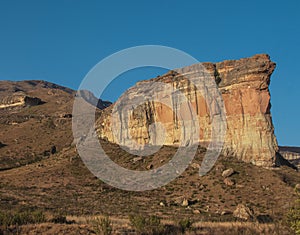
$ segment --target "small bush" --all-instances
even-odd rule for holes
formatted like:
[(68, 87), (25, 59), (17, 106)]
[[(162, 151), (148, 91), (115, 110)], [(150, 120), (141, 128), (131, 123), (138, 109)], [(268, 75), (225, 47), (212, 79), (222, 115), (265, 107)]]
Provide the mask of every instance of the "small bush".
[(295, 201), (295, 205), (290, 209), (287, 215), (287, 222), (290, 227), (295, 233), (296, 235), (300, 235), (300, 192), (296, 190), (299, 198)]
[(193, 222), (188, 218), (184, 219), (183, 219), (178, 222), (179, 227), (182, 233), (184, 233), (188, 230), (192, 228), (192, 226)]
[(131, 225), (139, 234), (151, 234), (155, 235), (159, 234), (163, 234), (163, 226), (161, 225), (161, 221), (159, 217), (152, 215), (153, 216), (134, 215), (130, 215), (129, 218)]
[(104, 216), (106, 217), (100, 219), (98, 218), (93, 221), (94, 231), (95, 229), (96, 234), (111, 235), (112, 233), (112, 223), (108, 216)]
[(44, 215), (42, 211), (22, 211), (24, 212), (9, 213), (11, 212), (6, 213), (0, 212), (0, 226), (4, 226), (5, 227), (13, 225), (14, 225), (35, 224), (45, 222), (46, 220)]
[(60, 215), (55, 215), (50, 221), (51, 223), (62, 224), (68, 224), (69, 222), (68, 220), (67, 222), (66, 216)]

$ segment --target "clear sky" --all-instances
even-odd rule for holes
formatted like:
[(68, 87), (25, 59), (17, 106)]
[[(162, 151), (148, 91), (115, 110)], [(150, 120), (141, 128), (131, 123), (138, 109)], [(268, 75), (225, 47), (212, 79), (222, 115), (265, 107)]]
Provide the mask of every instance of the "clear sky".
[[(300, 47), (300, 1), (294, 0), (283, 1), (253, 0), (249, 1), (231, 0), (208, 1), (194, 0), (185, 1), (169, 0), (154, 0), (150, 1), (142, 0), (113, 1), (79, 0), (18, 0), (0, 0), (0, 80), (7, 80), (42, 79), (77, 89), (82, 79), (91, 68), (103, 58), (122, 49), (134, 46), (149, 44), (154, 44), (172, 47), (185, 51), (200, 61), (208, 61), (215, 62), (227, 59), (238, 59), (260, 53), (268, 53), (277, 66), (271, 81), (271, 96), (273, 120), (277, 137), (280, 145), (289, 145), (300, 146), (299, 99), (300, 75), (299, 77)], [(156, 69), (147, 69), (143, 71), (132, 72), (132, 81), (121, 80), (110, 86), (111, 90), (103, 95), (104, 99), (115, 100), (121, 92), (139, 78), (144, 79), (157, 75), (160, 71)]]

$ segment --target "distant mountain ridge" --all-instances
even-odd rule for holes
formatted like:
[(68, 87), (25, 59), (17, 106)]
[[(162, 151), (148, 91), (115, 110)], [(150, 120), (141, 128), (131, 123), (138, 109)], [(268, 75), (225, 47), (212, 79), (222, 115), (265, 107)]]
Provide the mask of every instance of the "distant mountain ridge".
[[(0, 81), (0, 108), (8, 107), (13, 107), (25, 105), (30, 103), (34, 105), (34, 99), (36, 104), (40, 104), (42, 102), (39, 97), (31, 97), (28, 95), (40, 89), (53, 89), (60, 90), (75, 97), (76, 91), (66, 87), (52, 83), (47, 81), (39, 80), (25, 80), (23, 81)], [(99, 109), (103, 109), (111, 105), (111, 102), (102, 100), (95, 97), (93, 93), (84, 89), (83, 91), (79, 91), (81, 97), (89, 103), (99, 108)], [(40, 99), (39, 103), (37, 99)]]

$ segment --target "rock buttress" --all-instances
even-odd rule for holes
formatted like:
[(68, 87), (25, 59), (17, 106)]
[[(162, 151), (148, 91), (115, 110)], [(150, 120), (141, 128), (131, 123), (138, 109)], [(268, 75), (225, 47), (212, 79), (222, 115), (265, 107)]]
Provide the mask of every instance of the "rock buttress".
[[(207, 71), (216, 82), (221, 93), (225, 106), (226, 112), (227, 128), (223, 152), (226, 155), (233, 155), (246, 162), (250, 162), (259, 166), (270, 167), (274, 166), (276, 153), (278, 149), (277, 141), (274, 132), (270, 110), (270, 96), (269, 89), (270, 77), (276, 65), (270, 59), (268, 55), (262, 54), (248, 58), (237, 60), (230, 60), (214, 64), (212, 63), (202, 63)], [(128, 105), (135, 103), (135, 97), (144, 96), (144, 103), (135, 108), (128, 118), (119, 118), (115, 128), (117, 137), (113, 135), (111, 125), (112, 122), (111, 115), (114, 106), (105, 109), (96, 124), (98, 133), (101, 138), (123, 145), (127, 145), (126, 140), (132, 139), (139, 145), (151, 144), (156, 145), (162, 133), (157, 133), (154, 137), (149, 130), (154, 122), (161, 122), (165, 128), (164, 145), (179, 145), (181, 134), (181, 124), (178, 120), (178, 102), (170, 94), (170, 90), (163, 89), (160, 91), (152, 91), (150, 85), (146, 96), (138, 89), (139, 85), (127, 90), (127, 95), (124, 102)], [(195, 64), (178, 70), (169, 72), (162, 76), (146, 81), (139, 82), (146, 83), (150, 81), (162, 82), (170, 85), (171, 90), (180, 90), (190, 102), (198, 118), (200, 130), (199, 131), (200, 136), (199, 141), (201, 145), (207, 146), (211, 139), (211, 119), (208, 104), (196, 87), (185, 78), (185, 74), (192, 74)], [(174, 99), (171, 101), (172, 107), (168, 107), (162, 103), (149, 101), (146, 97), (155, 94), (160, 99)]]

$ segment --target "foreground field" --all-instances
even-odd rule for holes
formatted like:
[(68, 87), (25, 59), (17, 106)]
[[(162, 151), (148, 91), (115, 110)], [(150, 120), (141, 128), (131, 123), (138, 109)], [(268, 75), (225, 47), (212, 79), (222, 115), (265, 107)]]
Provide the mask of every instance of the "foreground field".
[[(2, 212), (16, 214), (40, 211), (44, 216), (38, 225), (8, 226), (1, 228), (14, 233), (20, 230), (22, 234), (34, 234), (38, 233), (47, 234), (54, 234), (57, 229), (57, 234), (91, 234), (96, 233), (95, 226), (92, 218), (99, 216), (108, 216), (112, 223), (113, 231), (123, 234), (133, 233), (137, 231), (135, 227), (130, 224), (129, 217), (135, 217), (139, 220), (153, 216), (158, 219), (165, 230), (162, 234), (181, 232), (180, 223), (188, 223), (186, 234), (218, 234), (222, 231), (229, 230), (224, 234), (262, 234), (274, 234), (275, 230), (281, 232), (277, 234), (290, 234), (284, 222), (287, 214), (297, 198), (294, 188), (299, 181), (299, 172), (287, 167), (283, 167), (271, 170), (261, 168), (241, 162), (232, 157), (220, 157), (216, 165), (207, 175), (200, 178), (198, 174), (198, 168), (205, 150), (199, 147), (197, 154), (193, 162), (184, 174), (165, 186), (152, 191), (136, 192), (125, 191), (114, 188), (104, 183), (91, 174), (78, 156), (74, 147), (64, 148), (64, 149), (57, 153), (31, 164), (1, 171), (0, 193), (1, 197), (0, 208)], [(114, 161), (125, 167), (138, 170), (145, 170), (150, 164), (155, 168), (167, 161), (176, 152), (176, 148), (165, 146), (157, 153), (138, 162), (133, 163), (134, 156), (127, 153), (116, 145), (102, 141), (106, 151)], [(247, 220), (234, 217), (234, 212), (239, 204), (244, 205), (252, 211)], [(229, 177), (234, 185), (228, 185), (221, 173), (228, 168), (234, 169), (234, 174)], [(141, 224), (147, 228), (148, 224)]]
[(287, 235), (293, 233), (290, 229), (281, 225), (272, 223), (270, 224), (262, 224), (251, 222), (198, 222), (194, 223), (189, 226), (185, 226), (181, 221), (173, 222), (175, 221), (162, 221), (154, 226), (144, 225), (146, 226), (133, 226), (129, 219), (109, 218), (110, 222), (110, 225), (105, 225), (101, 224), (99, 217), (76, 217), (72, 216), (67, 218), (66, 223), (53, 223), (47, 222), (36, 224), (32, 224), (17, 226), (11, 226), (3, 228), (2, 227), (1, 234), (43, 234), (47, 235), (56, 234), (129, 234), (183, 234), (190, 235), (194, 234), (205, 235), (221, 234), (236, 235), (243, 235), (276, 234)]

